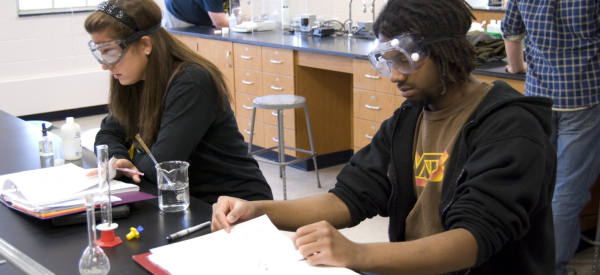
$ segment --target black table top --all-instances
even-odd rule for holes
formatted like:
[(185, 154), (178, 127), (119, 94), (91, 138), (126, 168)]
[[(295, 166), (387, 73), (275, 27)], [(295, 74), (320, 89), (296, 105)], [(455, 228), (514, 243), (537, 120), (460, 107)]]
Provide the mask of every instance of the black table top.
[[(375, 40), (359, 38), (350, 38), (347, 36), (335, 36), (325, 37), (311, 36), (304, 34), (292, 34), (279, 30), (250, 33), (244, 33), (230, 32), (227, 34), (214, 34), (215, 28), (199, 26), (191, 26), (193, 27), (173, 28), (167, 29), (170, 33), (224, 41), (293, 50), (311, 52), (332, 55), (366, 60), (368, 52), (375, 46)], [(518, 75), (506, 73), (504, 68), (507, 63), (503, 61), (489, 62), (475, 69), (472, 73), (483, 75), (520, 80), (525, 80), (525, 75)]]
[[(157, 199), (130, 203), (130, 217), (113, 220), (119, 225), (114, 234), (122, 239), (124, 243), (112, 248), (103, 248), (110, 261), (110, 274), (150, 274), (133, 260), (131, 256), (146, 253), (150, 249), (168, 244), (166, 236), (178, 231), (210, 220), (212, 211), (211, 206), (198, 199), (192, 198), (188, 211), (173, 213), (160, 213)], [(53, 226), (51, 220), (40, 220), (0, 205), (0, 237), (34, 260), (56, 274), (79, 274), (78, 265), (82, 253), (88, 244), (87, 225), (83, 224), (58, 227)], [(42, 130), (22, 120), (0, 110), (0, 175), (41, 168), (50, 165), (39, 157), (38, 144)], [(84, 149), (83, 159), (71, 163), (86, 168), (96, 168), (96, 159), (94, 153)], [(0, 274), (25, 274), (16, 266), (9, 262), (0, 266)], [(140, 224), (144, 229), (139, 238), (128, 241), (125, 237), (132, 227), (138, 227)], [(140, 191), (157, 195), (156, 185), (144, 181), (140, 184)], [(210, 228), (206, 228), (177, 240), (180, 241), (210, 233)], [(54, 142), (60, 142), (60, 137), (49, 133)], [(97, 239), (101, 234), (97, 232)]]

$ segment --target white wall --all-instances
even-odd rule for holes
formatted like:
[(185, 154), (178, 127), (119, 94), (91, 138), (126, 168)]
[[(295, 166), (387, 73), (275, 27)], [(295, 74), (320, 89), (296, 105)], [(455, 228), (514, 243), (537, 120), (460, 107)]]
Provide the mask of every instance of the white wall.
[(108, 72), (102, 71), (100, 65), (92, 56), (87, 46), (90, 37), (83, 28), (83, 22), (89, 13), (60, 14), (23, 17), (17, 17), (17, 4), (15, 0), (0, 0), (0, 109), (16, 116), (26, 115), (105, 104), (108, 98)]

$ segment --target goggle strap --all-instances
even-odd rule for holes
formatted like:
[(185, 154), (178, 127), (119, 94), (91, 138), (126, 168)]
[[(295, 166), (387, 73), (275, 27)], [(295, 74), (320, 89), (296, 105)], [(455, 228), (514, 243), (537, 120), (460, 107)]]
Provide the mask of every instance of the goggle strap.
[(127, 46), (138, 39), (144, 36), (146, 36), (161, 28), (161, 24), (160, 23), (146, 30), (140, 31), (137, 32), (128, 37), (122, 42), (118, 46), (122, 48), (120, 49), (125, 49), (126, 45)]
[(421, 46), (425, 46), (438, 42), (454, 39), (461, 38), (466, 36), (466, 34), (460, 35), (440, 35), (440, 34), (439, 30), (436, 30), (423, 38), (419, 42)]

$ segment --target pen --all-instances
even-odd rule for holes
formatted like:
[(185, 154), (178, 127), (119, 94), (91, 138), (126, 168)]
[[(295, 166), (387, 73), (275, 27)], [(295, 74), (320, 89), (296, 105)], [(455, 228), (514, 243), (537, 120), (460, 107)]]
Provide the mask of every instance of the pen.
[(131, 169), (125, 168), (114, 168), (117, 170), (125, 172), (136, 175), (144, 176), (144, 173), (139, 172)]
[(0, 265), (4, 264), (8, 261), (5, 260), (0, 260)]
[(192, 228), (185, 229), (170, 235), (165, 238), (168, 240), (174, 240), (176, 239), (187, 235), (210, 225), (211, 223), (212, 222), (208, 221), (207, 222), (200, 224), (196, 226), (190, 227)]

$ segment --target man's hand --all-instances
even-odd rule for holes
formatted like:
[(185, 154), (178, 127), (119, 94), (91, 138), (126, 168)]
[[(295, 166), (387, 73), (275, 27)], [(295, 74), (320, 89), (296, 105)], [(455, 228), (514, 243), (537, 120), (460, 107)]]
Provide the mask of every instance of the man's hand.
[[(137, 171), (139, 171), (132, 162), (126, 159), (118, 159), (113, 163), (113, 168), (126, 168), (131, 169)], [(137, 183), (141, 182), (139, 175), (137, 175), (117, 170), (115, 178), (120, 178), (118, 177), (125, 176), (131, 178)], [(86, 177), (95, 176), (97, 176), (98, 172), (97, 169), (92, 170), (86, 174)]]
[(520, 70), (515, 72), (511, 66), (512, 65), (506, 65), (505, 67), (505, 71), (511, 74), (526, 74), (526, 64), (524, 63), (519, 67), (523, 68)]
[(329, 223), (325, 221), (321, 221), (316, 223), (305, 226), (298, 229), (292, 239), (296, 248), (308, 261), (312, 265), (322, 265), (352, 268), (361, 266), (359, 262), (362, 258), (361, 254), (364, 250), (360, 245), (349, 240)]
[(252, 219), (256, 217), (256, 208), (252, 202), (250, 202), (236, 198), (221, 196), (215, 204), (213, 204), (213, 210), (211, 226), (211, 230), (214, 232), (223, 229), (229, 233), (231, 230), (231, 225), (239, 223)]

